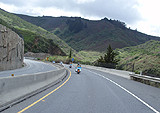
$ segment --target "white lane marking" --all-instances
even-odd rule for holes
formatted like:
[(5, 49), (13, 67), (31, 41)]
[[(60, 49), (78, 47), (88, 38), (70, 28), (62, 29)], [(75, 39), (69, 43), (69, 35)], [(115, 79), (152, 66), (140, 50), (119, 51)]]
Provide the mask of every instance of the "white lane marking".
[(109, 81), (122, 89), (134, 97), (142, 103), (149, 108), (154, 112), (156, 113), (160, 113), (159, 111), (158, 111), (150, 105), (144, 101), (134, 94), (122, 86), (110, 79), (100, 74), (93, 72), (89, 70), (86, 71), (90, 71), (90, 72), (95, 74)]

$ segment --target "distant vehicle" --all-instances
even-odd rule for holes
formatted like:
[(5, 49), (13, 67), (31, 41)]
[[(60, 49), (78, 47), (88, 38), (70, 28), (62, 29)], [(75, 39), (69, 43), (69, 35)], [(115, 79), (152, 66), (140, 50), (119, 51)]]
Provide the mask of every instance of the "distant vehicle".
[(63, 62), (61, 60), (60, 64), (63, 65)]
[(51, 62), (54, 64), (55, 64), (55, 61)]
[(70, 62), (69, 68), (72, 68), (72, 62)]
[(72, 64), (71, 65), (70, 63), (69, 68), (72, 68)]

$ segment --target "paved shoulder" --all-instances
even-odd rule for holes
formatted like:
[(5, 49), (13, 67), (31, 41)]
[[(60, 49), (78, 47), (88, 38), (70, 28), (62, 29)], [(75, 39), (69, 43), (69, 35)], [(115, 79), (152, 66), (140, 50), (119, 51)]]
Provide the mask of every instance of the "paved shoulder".
[(57, 69), (53, 66), (53, 65), (39, 61), (30, 60), (28, 59), (24, 59), (24, 61), (26, 64), (26, 66), (25, 67), (13, 70), (1, 71), (0, 73), (0, 77), (4, 77), (11, 76), (11, 74), (15, 74), (13, 75), (17, 76), (25, 74), (30, 74), (42, 72), (53, 70)]
[(104, 72), (111, 74), (112, 74), (123, 77), (129, 79), (130, 79), (130, 78), (129, 74), (132, 73), (132, 72), (121, 70), (112, 69), (101, 67), (92, 66), (88, 65), (83, 65), (83, 67), (90, 69), (92, 69)]

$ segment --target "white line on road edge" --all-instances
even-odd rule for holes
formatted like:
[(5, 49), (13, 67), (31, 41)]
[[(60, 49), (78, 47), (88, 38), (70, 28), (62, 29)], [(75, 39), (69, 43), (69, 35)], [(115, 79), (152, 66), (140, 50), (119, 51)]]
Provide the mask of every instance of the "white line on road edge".
[(137, 96), (131, 92), (129, 91), (125, 88), (120, 85), (112, 80), (100, 74), (96, 73), (89, 70), (87, 71), (90, 71), (92, 73), (93, 73), (111, 82), (125, 91), (134, 97), (138, 100), (149, 108), (156, 113), (160, 113), (159, 111), (158, 111), (154, 108), (141, 99)]

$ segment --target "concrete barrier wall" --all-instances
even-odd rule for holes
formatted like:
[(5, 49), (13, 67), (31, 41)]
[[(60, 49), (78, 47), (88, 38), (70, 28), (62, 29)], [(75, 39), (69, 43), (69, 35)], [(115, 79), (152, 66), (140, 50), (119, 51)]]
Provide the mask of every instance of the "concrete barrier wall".
[(0, 110), (1, 110), (13, 104), (18, 101), (22, 101), (21, 100), (30, 96), (45, 89), (45, 88), (49, 87), (57, 82), (61, 81), (66, 75), (66, 69), (62, 68), (60, 69), (43, 73), (39, 73), (32, 75), (25, 75), (12, 77), (8, 77), (0, 78)]

